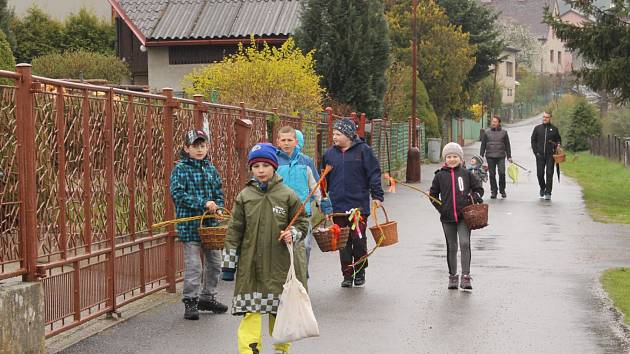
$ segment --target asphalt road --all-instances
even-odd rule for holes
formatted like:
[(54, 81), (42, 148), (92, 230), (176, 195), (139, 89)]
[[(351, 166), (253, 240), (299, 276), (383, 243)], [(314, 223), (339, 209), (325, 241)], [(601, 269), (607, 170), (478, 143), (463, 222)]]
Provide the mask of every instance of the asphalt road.
[[(385, 204), (391, 218), (399, 222), (400, 243), (376, 251), (367, 270), (367, 282), (364, 288), (341, 289), (338, 255), (314, 249), (311, 267), (310, 295), (321, 332), (320, 337), (294, 343), (292, 353), (523, 353), (630, 353), (629, 335), (622, 328), (599, 286), (598, 277), (602, 270), (612, 267), (630, 265), (630, 226), (594, 223), (586, 213), (579, 186), (564, 175), (559, 185), (556, 178), (552, 202), (539, 200), (534, 158), (528, 145), (534, 120), (507, 128), (511, 137), (514, 160), (533, 169), (531, 174), (522, 173), (519, 184), (508, 182), (507, 199), (490, 200), (490, 226), (472, 233), (472, 262), (473, 292), (447, 290), (446, 246), (438, 215), (422, 194), (401, 186), (396, 194), (387, 194)], [(236, 331), (240, 318), (229, 315), (202, 314), (200, 321), (183, 320), (183, 304), (172, 302), (152, 309), (66, 349), (63, 353), (236, 353)], [(437, 165), (423, 166), (421, 188), (428, 189)], [(219, 299), (230, 303), (233, 284), (221, 282)], [(263, 353), (272, 353), (269, 336), (266, 332)], [(466, 148), (467, 159), (479, 150), (476, 144)]]

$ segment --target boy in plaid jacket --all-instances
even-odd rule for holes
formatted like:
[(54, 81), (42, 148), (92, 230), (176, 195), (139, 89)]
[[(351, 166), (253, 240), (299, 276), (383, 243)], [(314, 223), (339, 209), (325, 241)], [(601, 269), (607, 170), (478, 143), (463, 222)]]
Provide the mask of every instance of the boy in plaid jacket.
[[(210, 162), (207, 155), (209, 149), (208, 136), (201, 130), (189, 130), (184, 137), (184, 145), (180, 153), (180, 158), (170, 176), (170, 192), (175, 205), (177, 218), (181, 218), (201, 215), (207, 210), (211, 213), (215, 213), (224, 203), (221, 179), (216, 169)], [(184, 318), (190, 320), (199, 320), (199, 311), (211, 311), (215, 313), (225, 313), (228, 307), (214, 299), (217, 293), (216, 289), (221, 268), (221, 251), (202, 248), (198, 231), (199, 221), (191, 221), (184, 223), (179, 223), (176, 227), (179, 239), (184, 245), (184, 283), (182, 300), (185, 306)], [(216, 226), (216, 221), (205, 219), (204, 226)], [(200, 252), (204, 257), (203, 273)]]

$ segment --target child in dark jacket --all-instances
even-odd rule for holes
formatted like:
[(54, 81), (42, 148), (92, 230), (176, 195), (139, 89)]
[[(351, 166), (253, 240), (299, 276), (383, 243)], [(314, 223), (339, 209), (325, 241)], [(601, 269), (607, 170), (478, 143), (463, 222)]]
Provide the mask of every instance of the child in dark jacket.
[[(442, 155), (445, 162), (444, 166), (436, 172), (430, 191), (431, 196), (440, 200), (442, 204), (432, 201), (433, 205), (440, 213), (440, 217), (445, 235), (447, 247), (447, 262), (449, 270), (448, 289), (457, 289), (459, 285), (463, 289), (472, 290), (470, 271), (471, 254), (470, 243), (470, 230), (464, 221), (462, 209), (472, 203), (471, 198), (480, 203), (484, 192), (481, 182), (462, 166), (464, 156), (462, 147), (455, 143), (448, 143), (443, 149)], [(461, 260), (462, 272), (461, 283), (457, 272), (457, 263), (458, 237), (461, 250)]]
[[(213, 213), (224, 204), (221, 179), (216, 169), (210, 162), (207, 156), (209, 148), (208, 137), (202, 130), (189, 130), (184, 137), (184, 145), (180, 155), (180, 159), (175, 166), (170, 177), (170, 192), (175, 205), (177, 218), (190, 217), (200, 215), (207, 211)], [(192, 221), (184, 223), (177, 224), (177, 234), (184, 247), (184, 273), (183, 300), (185, 307), (184, 318), (190, 320), (199, 320), (199, 310), (217, 313), (223, 313), (227, 311), (227, 307), (216, 300), (218, 279), (221, 267), (221, 251), (202, 248), (198, 231), (199, 221)], [(213, 226), (215, 222), (206, 218), (204, 222), (206, 226)], [(200, 256), (203, 251), (204, 261), (203, 267)]]

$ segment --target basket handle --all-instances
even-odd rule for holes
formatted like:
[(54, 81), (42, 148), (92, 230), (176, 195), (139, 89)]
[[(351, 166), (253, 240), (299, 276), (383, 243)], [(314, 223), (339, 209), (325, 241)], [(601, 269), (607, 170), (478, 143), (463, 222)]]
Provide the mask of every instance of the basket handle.
[(379, 225), (377, 217), (377, 211), (379, 208), (382, 209), (386, 218), (386, 223), (389, 223), (389, 220), (388, 215), (385, 208), (382, 205), (379, 207), (376, 202), (373, 202), (372, 207), (372, 213), (374, 216), (375, 224), (378, 225)]
[[(200, 226), (198, 227), (203, 227), (203, 223), (204, 219), (209, 218), (213, 218), (218, 219), (222, 218), (222, 216), (212, 213), (214, 214), (209, 214), (210, 211), (206, 208), (200, 219)], [(231, 214), (229, 210), (223, 207), (219, 207), (218, 206), (217, 211), (221, 211), (223, 215), (227, 217), (231, 217)]]

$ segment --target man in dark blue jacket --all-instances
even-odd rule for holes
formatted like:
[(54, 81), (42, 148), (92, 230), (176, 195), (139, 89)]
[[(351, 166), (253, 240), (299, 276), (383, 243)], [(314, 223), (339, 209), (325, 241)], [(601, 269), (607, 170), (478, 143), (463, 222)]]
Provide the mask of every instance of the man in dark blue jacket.
[[(340, 261), (344, 279), (341, 286), (346, 287), (361, 286), (365, 284), (365, 269), (368, 265), (366, 260), (357, 264), (355, 269), (351, 265), (367, 254), (367, 243), (366, 224), (370, 211), (370, 196), (379, 207), (384, 199), (384, 193), (382, 189), (380, 164), (372, 150), (364, 141), (356, 136), (356, 125), (352, 120), (345, 118), (334, 123), (333, 130), (333, 141), (334, 145), (327, 150), (323, 157), (323, 166), (330, 165), (334, 168), (326, 177), (328, 192), (335, 213), (344, 213), (354, 209), (360, 210), (362, 219), (358, 223), (358, 227), (351, 231), (346, 247), (340, 250)], [(332, 220), (341, 227), (353, 225), (348, 216), (335, 216)]]

